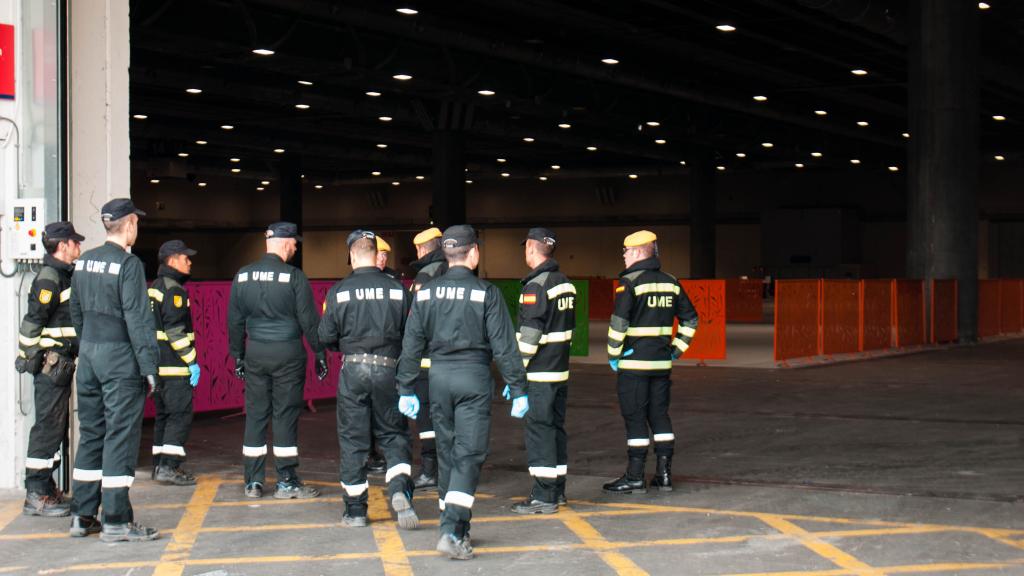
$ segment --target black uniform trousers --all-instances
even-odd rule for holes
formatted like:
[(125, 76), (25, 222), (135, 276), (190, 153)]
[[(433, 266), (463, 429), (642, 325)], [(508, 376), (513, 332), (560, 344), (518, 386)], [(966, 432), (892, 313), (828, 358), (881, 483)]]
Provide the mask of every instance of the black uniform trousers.
[(420, 404), (420, 409), (416, 418), (416, 426), (420, 443), (421, 458), (436, 459), (436, 445), (434, 428), (431, 418), (429, 387), (429, 370), (421, 370), (414, 383), (416, 395)]
[(118, 524), (132, 522), (134, 517), (129, 495), (129, 489), (134, 480), (140, 442), (145, 396), (145, 386), (135, 361), (133, 347), (127, 342), (106, 342), (100, 343), (82, 342), (77, 373), (77, 395), (80, 430), (73, 477), (72, 513), (81, 516), (96, 516), (102, 499), (103, 523)]
[(154, 466), (160, 463), (176, 468), (186, 457), (185, 444), (189, 436), (193, 417), (193, 389), (187, 377), (162, 378), (162, 389), (154, 397), (156, 412), (153, 435), (153, 446)]
[(619, 370), (618, 375), (618, 394), (621, 413), (625, 423), (628, 453), (635, 456), (646, 455), (653, 434), (655, 446), (655, 453), (660, 456), (671, 456), (674, 451), (674, 437), (671, 419), (669, 414), (671, 382), (669, 374), (649, 374)]
[(488, 364), (455, 361), (433, 362), (429, 372), (431, 413), (435, 433), (439, 466), (438, 488), (441, 508), (440, 528), (441, 534), (450, 533), (460, 538), (468, 534), (480, 471), (488, 453), (490, 426), (490, 413), (494, 384)]
[(271, 343), (249, 340), (244, 361), (246, 381), (245, 386), (246, 419), (243, 446), (244, 471), (246, 484), (265, 481), (266, 444), (267, 426), (272, 423), (273, 450), (277, 471), (277, 482), (286, 482), (296, 477), (295, 470), (299, 464), (297, 443), (298, 437), (298, 421), (304, 402), (304, 387), (307, 363), (307, 354), (300, 338), (292, 341)]
[(534, 480), (531, 498), (549, 503), (555, 503), (558, 495), (564, 494), (565, 478), (567, 467), (567, 437), (564, 426), (565, 422), (568, 385), (564, 383), (529, 382), (528, 389), (530, 408), (526, 415), (525, 438), (528, 459), (529, 471)]
[(361, 363), (345, 362), (340, 375), (337, 393), (337, 432), (341, 452), (340, 467), (340, 480), (345, 492), (343, 496), (347, 512), (352, 516), (365, 516), (367, 511), (368, 487), (365, 464), (371, 448), (371, 438), (375, 438), (378, 446), (382, 452), (387, 466), (386, 479), (389, 497), (400, 491), (411, 498), (412, 494), (410, 444), (406, 419), (397, 409), (398, 393), (395, 384), (396, 367)]
[(35, 422), (30, 431), (26, 460), (26, 470), (25, 485), (27, 492), (42, 494), (52, 494), (56, 489), (52, 478), (54, 470), (60, 466), (61, 460), (60, 448), (67, 435), (69, 403), (71, 388), (71, 375), (63, 382), (57, 382), (49, 375), (40, 372), (34, 378)]

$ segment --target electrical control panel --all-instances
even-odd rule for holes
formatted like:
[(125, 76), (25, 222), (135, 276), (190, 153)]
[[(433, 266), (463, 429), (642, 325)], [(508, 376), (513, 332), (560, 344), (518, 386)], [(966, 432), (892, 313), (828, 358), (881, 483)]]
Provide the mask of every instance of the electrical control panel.
[(29, 199), (16, 199), (10, 202), (3, 223), (3, 247), (5, 259), (10, 259), (20, 262), (40, 262), (46, 252), (41, 241), (45, 225), (44, 198), (31, 198)]

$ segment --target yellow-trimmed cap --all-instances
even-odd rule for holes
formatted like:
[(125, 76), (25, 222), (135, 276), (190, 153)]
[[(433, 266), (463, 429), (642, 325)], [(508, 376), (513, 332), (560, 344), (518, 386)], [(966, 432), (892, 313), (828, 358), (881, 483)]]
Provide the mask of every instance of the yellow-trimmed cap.
[(437, 227), (433, 227), (422, 231), (415, 236), (413, 240), (414, 245), (421, 245), (435, 238), (439, 238), (443, 235), (441, 230)]
[(656, 241), (658, 237), (654, 233), (646, 230), (642, 230), (626, 236), (623, 243), (623, 247), (633, 247), (645, 245)]
[(376, 246), (378, 252), (390, 252), (392, 251), (391, 247), (381, 236), (377, 235), (376, 238)]

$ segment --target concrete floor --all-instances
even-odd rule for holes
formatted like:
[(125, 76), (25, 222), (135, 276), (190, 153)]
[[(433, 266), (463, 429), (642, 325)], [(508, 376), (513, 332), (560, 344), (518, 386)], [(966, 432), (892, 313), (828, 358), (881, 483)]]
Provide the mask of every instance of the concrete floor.
[(19, 499), (0, 499), (0, 573), (251, 575), (524, 573), (580, 575), (617, 574), (875, 575), (882, 574), (1024, 574), (1024, 339), (862, 362), (789, 370), (677, 367), (673, 412), (678, 440), (674, 492), (615, 497), (601, 494), (600, 484), (623, 471), (624, 437), (611, 374), (601, 365), (575, 365), (570, 396), (570, 506), (552, 516), (520, 517), (510, 514), (509, 505), (528, 491), (521, 423), (508, 417), (508, 402), (496, 402), (490, 455), (481, 484), (473, 533), (478, 559), (460, 564), (435, 555), (437, 506), (433, 494), (417, 495), (416, 505), (426, 525), (416, 532), (400, 532), (390, 521), (375, 478), (371, 529), (341, 528), (333, 405), (325, 402), (301, 418), (301, 470), (307, 480), (322, 484), (326, 496), (313, 501), (242, 500), (239, 479), (241, 418), (201, 417), (193, 431), (191, 468), (203, 475), (197, 489), (156, 487), (148, 479), (148, 456), (143, 456), (133, 494), (139, 520), (165, 530), (165, 537), (152, 543), (107, 545), (94, 538), (73, 541), (65, 537), (66, 519), (22, 518)]

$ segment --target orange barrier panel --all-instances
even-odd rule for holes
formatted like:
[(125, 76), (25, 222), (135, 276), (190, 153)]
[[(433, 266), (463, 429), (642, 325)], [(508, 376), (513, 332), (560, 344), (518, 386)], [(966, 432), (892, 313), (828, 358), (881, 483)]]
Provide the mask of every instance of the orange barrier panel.
[(893, 280), (875, 280), (861, 280), (860, 344), (859, 348), (861, 352), (873, 350), (887, 349), (893, 347), (893, 298), (892, 294)]
[(895, 343), (896, 347), (902, 347), (922, 345), (926, 343), (925, 318), (925, 304), (923, 290), (923, 282), (919, 280), (898, 279), (893, 281), (894, 285), (893, 295), (894, 299), (894, 321)]
[(762, 280), (740, 279), (726, 279), (726, 318), (728, 322), (760, 323), (764, 321), (763, 300), (762, 296), (764, 284)]
[(856, 280), (823, 280), (821, 291), (821, 327), (822, 351), (825, 355), (848, 353), (855, 353), (859, 351), (860, 307), (860, 282)]
[(614, 299), (614, 288), (617, 284), (616, 280), (605, 278), (598, 278), (580, 278), (589, 281), (589, 318), (599, 320), (607, 321), (613, 313)]
[(699, 321), (697, 332), (687, 352), (683, 354), (683, 359), (710, 360), (724, 360), (726, 356), (726, 339), (727, 301), (725, 280), (680, 280), (680, 284), (698, 313)]
[(1022, 305), (1021, 280), (1012, 280), (1004, 279), (1000, 281), (1000, 334), (1015, 334), (1022, 331)]
[(777, 362), (794, 358), (815, 356), (820, 353), (819, 331), (820, 327), (820, 302), (821, 280), (780, 280), (776, 282), (775, 295), (775, 304), (774, 357)]
[(931, 344), (956, 342), (958, 334), (958, 315), (957, 311), (958, 285), (956, 280), (943, 280), (933, 279), (931, 286)]
[(1000, 331), (1001, 308), (1000, 299), (1000, 280), (985, 279), (978, 281), (978, 338), (986, 338), (998, 335)]

